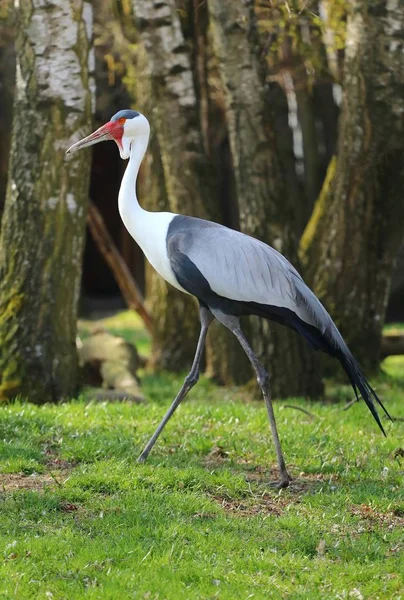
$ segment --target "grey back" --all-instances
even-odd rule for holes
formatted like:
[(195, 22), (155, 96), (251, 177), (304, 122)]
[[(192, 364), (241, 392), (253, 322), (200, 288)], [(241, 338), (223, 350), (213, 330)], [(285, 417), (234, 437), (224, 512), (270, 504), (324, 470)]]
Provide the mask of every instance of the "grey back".
[(212, 291), (227, 299), (245, 302), (253, 302), (263, 305), (285, 308), (291, 311), (304, 322), (315, 327), (334, 347), (350, 353), (340, 333), (327, 311), (290, 262), (275, 249), (256, 239), (218, 224), (188, 216), (176, 216), (170, 225), (167, 240), (168, 252), (170, 257), (170, 247), (186, 256), (196, 267), (208, 283)]

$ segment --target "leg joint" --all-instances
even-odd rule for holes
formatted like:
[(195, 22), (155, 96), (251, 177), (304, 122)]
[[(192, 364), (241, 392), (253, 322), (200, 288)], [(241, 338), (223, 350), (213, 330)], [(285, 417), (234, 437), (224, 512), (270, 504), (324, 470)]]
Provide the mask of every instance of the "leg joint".
[(257, 379), (258, 383), (261, 388), (263, 387), (266, 388), (269, 386), (270, 380), (270, 376), (267, 371), (263, 368), (262, 367), (258, 370), (257, 375)]
[(186, 376), (184, 381), (186, 385), (193, 387), (198, 381), (199, 379), (199, 371), (197, 370), (193, 371), (192, 371)]

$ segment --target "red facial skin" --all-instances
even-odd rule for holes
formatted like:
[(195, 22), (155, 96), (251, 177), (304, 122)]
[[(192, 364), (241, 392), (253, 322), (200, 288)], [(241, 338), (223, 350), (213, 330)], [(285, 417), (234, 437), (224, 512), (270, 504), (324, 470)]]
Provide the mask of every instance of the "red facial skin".
[(80, 148), (86, 147), (102, 141), (113, 139), (117, 144), (121, 152), (122, 148), (123, 150), (122, 139), (124, 131), (125, 118), (121, 118), (117, 120), (109, 122), (99, 128), (94, 132), (85, 138), (74, 144), (68, 149), (67, 154)]
[(105, 129), (111, 136), (115, 141), (120, 149), (122, 149), (122, 140), (124, 129), (124, 124), (126, 119), (123, 118), (116, 121), (111, 121), (107, 123), (104, 127)]

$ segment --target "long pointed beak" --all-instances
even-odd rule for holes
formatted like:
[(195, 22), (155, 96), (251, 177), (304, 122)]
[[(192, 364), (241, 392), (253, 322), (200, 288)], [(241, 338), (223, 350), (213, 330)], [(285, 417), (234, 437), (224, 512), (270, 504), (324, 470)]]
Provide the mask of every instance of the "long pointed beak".
[(66, 152), (66, 154), (70, 153), (75, 151), (95, 144), (100, 142), (110, 140), (114, 138), (111, 134), (111, 123), (106, 123), (94, 132), (81, 140), (72, 145)]

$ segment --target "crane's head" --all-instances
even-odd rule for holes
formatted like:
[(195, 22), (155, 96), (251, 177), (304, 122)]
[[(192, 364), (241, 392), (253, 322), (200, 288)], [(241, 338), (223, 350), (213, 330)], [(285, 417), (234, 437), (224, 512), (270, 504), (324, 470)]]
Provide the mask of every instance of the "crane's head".
[(118, 146), (121, 158), (126, 160), (130, 155), (131, 144), (136, 138), (141, 137), (149, 136), (150, 130), (149, 121), (140, 113), (130, 109), (119, 111), (104, 125), (88, 136), (77, 142), (68, 149), (66, 153), (70, 153), (103, 141), (114, 140)]

